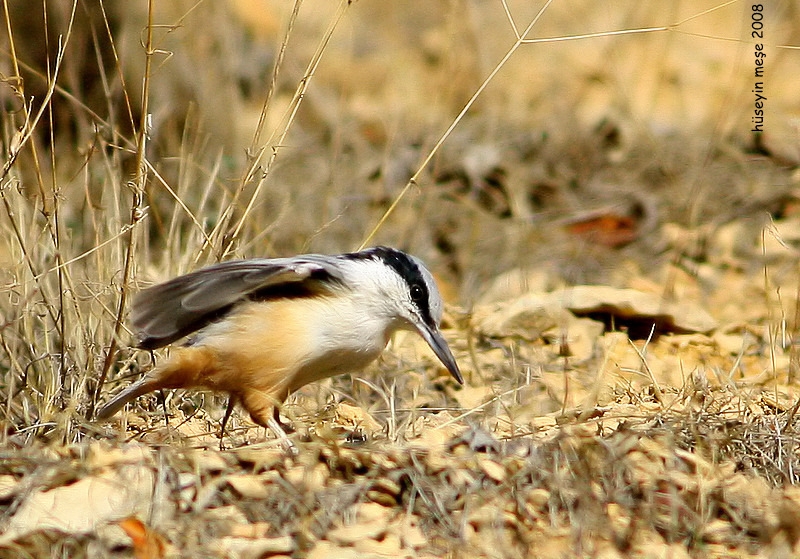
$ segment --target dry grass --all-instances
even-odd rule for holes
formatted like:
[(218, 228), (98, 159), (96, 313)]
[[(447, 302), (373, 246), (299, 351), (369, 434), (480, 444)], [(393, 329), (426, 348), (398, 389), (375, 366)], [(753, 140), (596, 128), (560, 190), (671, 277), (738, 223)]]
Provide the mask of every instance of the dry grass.
[[(739, 2), (653, 8), (626, 1), (607, 9), (582, 1), (478, 3), (259, 3), (250, 0), (230, 3), (154, 2), (112, 6), (96, 2), (4, 4), (0, 61), (3, 159), (0, 196), (0, 527), (20, 532), (0, 556), (347, 556), (658, 556), (791, 555), (797, 545), (797, 296), (797, 133), (798, 17), (791, 5), (767, 4), (768, 132), (757, 141), (749, 132), (753, 104), (751, 6)], [(332, 379), (303, 389), (287, 408), (301, 454), (286, 457), (242, 417), (235, 417), (223, 451), (215, 451), (223, 401), (210, 394), (158, 394), (142, 398), (119, 424), (99, 425), (90, 420), (97, 402), (150, 366), (150, 356), (134, 349), (126, 326), (129, 298), (139, 287), (229, 257), (353, 250), (364, 243), (388, 243), (421, 255), (435, 270), (451, 306), (447, 333), (469, 382), (463, 390), (453, 385), (412, 337), (398, 339), (384, 359), (362, 375)], [(496, 311), (497, 298), (585, 283), (630, 287), (678, 301), (702, 304), (719, 323), (713, 333), (651, 332), (652, 319), (611, 313), (532, 324), (506, 335), (485, 332), (472, 317)], [(132, 525), (104, 516), (89, 530), (21, 530), (22, 515), (45, 494), (127, 472), (153, 477), (147, 507), (136, 509)], [(586, 323), (603, 318), (606, 332)]]

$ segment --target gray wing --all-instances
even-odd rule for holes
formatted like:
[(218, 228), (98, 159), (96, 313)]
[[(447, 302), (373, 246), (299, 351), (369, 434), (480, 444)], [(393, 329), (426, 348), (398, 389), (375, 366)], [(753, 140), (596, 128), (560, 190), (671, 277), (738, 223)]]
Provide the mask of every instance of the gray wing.
[(131, 322), (139, 337), (139, 346), (146, 349), (156, 349), (194, 332), (225, 315), (237, 302), (250, 298), (277, 296), (287, 293), (320, 292), (327, 285), (342, 281), (333, 258), (314, 255), (294, 258), (232, 260), (213, 265), (143, 290), (134, 299), (131, 316)]

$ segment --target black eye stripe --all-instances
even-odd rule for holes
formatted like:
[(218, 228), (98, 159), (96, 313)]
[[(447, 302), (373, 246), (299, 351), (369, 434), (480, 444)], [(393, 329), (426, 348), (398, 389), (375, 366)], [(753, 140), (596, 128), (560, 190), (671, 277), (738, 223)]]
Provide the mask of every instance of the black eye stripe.
[(387, 247), (379, 246), (356, 253), (351, 253), (343, 256), (350, 259), (371, 258), (377, 258), (395, 270), (398, 274), (408, 284), (410, 296), (417, 307), (423, 320), (429, 324), (434, 324), (430, 309), (429, 292), (423, 275), (416, 263), (406, 254), (398, 250)]

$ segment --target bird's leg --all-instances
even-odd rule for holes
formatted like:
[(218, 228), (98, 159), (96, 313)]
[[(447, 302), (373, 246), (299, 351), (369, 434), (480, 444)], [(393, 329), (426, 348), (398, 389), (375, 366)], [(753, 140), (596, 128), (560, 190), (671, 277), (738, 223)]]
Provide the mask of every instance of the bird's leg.
[(224, 438), (226, 426), (229, 420), (236, 403), (238, 397), (233, 393), (229, 395), (227, 406), (223, 417), (221, 422), (220, 433), (220, 441), (219, 445), (221, 451), (225, 449), (224, 446)]
[(290, 440), (281, 423), (274, 418), (276, 417), (270, 417), (267, 421), (268, 426), (278, 438), (289, 453), (295, 456), (299, 453), (297, 448), (294, 443)]
[(167, 401), (166, 403), (167, 396), (163, 388), (159, 388), (159, 393), (161, 397), (161, 401), (164, 414), (165, 426), (169, 429), (169, 417), (167, 407)]
[(258, 424), (271, 430), (280, 441), (287, 451), (294, 455), (298, 453), (296, 446), (289, 438), (279, 420), (279, 416), (278, 407), (280, 403), (276, 399), (257, 390), (252, 389), (246, 391), (241, 394), (241, 399), (243, 407), (249, 412), (253, 421)]
[(291, 433), (296, 432), (294, 428), (291, 424), (285, 423), (280, 419), (281, 407), (280, 405), (274, 405), (273, 408), (273, 417), (275, 421), (282, 429), (286, 433)]

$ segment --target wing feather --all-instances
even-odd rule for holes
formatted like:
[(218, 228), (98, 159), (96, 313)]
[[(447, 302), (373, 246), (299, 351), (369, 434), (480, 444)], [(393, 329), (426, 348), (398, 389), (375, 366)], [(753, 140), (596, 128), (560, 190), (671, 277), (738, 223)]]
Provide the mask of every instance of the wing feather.
[(161, 347), (192, 333), (225, 315), (237, 303), (254, 295), (268, 293), (271, 289), (278, 293), (283, 285), (288, 288), (306, 288), (310, 291), (318, 291), (335, 280), (341, 280), (337, 270), (329, 258), (310, 255), (296, 258), (232, 260), (213, 265), (167, 281), (141, 291), (134, 300), (130, 321), (138, 333), (140, 347), (151, 349)]

